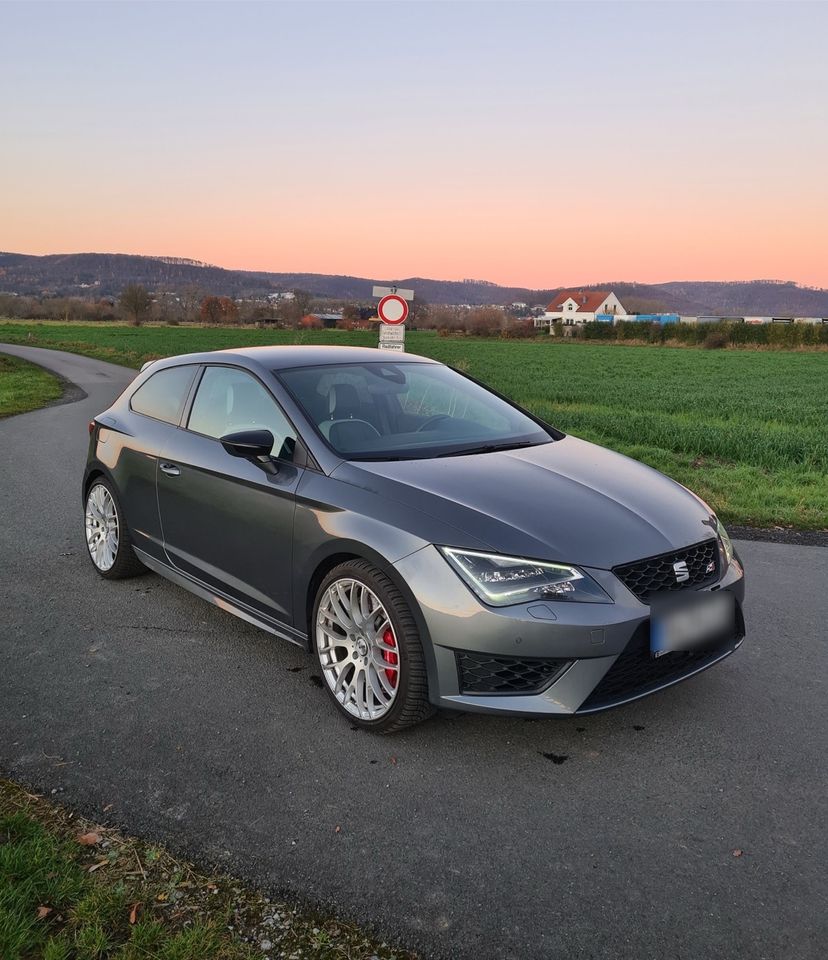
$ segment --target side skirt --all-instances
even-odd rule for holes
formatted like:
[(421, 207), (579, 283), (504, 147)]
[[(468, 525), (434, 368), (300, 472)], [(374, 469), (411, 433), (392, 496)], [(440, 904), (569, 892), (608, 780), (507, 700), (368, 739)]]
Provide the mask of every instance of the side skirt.
[(166, 565), (139, 548), (133, 547), (135, 554), (147, 568), (201, 598), (217, 606), (221, 609), (261, 629), (308, 650), (309, 645), (307, 636), (283, 624), (278, 623), (217, 592), (191, 577)]

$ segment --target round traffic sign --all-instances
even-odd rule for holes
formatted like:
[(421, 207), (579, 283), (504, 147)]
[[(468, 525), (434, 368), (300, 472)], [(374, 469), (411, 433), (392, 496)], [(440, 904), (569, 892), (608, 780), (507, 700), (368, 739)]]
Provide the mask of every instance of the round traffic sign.
[(409, 312), (408, 304), (404, 298), (396, 294), (385, 295), (379, 302), (378, 307), (378, 315), (381, 321), (388, 324), (395, 325), (404, 323), (408, 316)]

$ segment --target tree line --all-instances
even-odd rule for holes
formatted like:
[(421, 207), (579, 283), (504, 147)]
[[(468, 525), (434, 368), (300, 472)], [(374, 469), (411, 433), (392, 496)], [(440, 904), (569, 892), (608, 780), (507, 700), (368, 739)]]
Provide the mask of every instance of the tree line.
[[(313, 314), (334, 313), (342, 316), (335, 326), (346, 329), (360, 329), (376, 319), (376, 302), (348, 302), (316, 297), (302, 290), (292, 290), (291, 296), (274, 302), (258, 300), (236, 300), (191, 288), (179, 293), (152, 293), (141, 284), (132, 283), (125, 286), (117, 299), (92, 300), (68, 297), (47, 297), (43, 298), (0, 295), (0, 315), (21, 319), (42, 319), (95, 322), (122, 320), (136, 326), (149, 322), (170, 324), (195, 323), (227, 325), (266, 323), (277, 327), (294, 328), (322, 327), (324, 323)], [(506, 330), (517, 336), (534, 334), (532, 321), (496, 306), (475, 308), (432, 305), (416, 295), (410, 306), (408, 328), (486, 336), (495, 336)]]
[(79, 297), (23, 296), (0, 294), (0, 316), (17, 319), (101, 322), (126, 321), (134, 325), (153, 322), (175, 325), (182, 323), (201, 323), (229, 325), (255, 323), (262, 320), (271, 320), (295, 327), (304, 315), (321, 304), (304, 291), (296, 291), (291, 299), (281, 300), (274, 304), (263, 300), (237, 300), (208, 293), (195, 287), (174, 293), (151, 293), (144, 285), (132, 283), (125, 286), (117, 298), (88, 299)]

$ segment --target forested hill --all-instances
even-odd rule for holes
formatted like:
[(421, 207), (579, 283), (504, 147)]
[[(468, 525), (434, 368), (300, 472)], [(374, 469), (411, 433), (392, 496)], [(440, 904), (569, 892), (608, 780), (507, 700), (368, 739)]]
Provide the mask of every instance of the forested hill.
[[(426, 302), (458, 304), (507, 304), (518, 301), (531, 305), (548, 303), (558, 288), (538, 289), (500, 286), (482, 281), (451, 281), (416, 277), (394, 278), (369, 278), (309, 273), (284, 273), (230, 270), (188, 259), (117, 254), (84, 253), (41, 256), (0, 252), (0, 292), (32, 296), (69, 295), (93, 298), (117, 296), (126, 284), (139, 283), (153, 292), (178, 292), (189, 289), (235, 297), (254, 297), (298, 288), (317, 296), (339, 300), (370, 301), (373, 283), (394, 283), (413, 288)], [(628, 310), (642, 312), (672, 311), (687, 314), (828, 316), (828, 290), (800, 287), (792, 282), (758, 281), (734, 282), (676, 281), (654, 285), (622, 281), (606, 281), (583, 289), (613, 289)]]

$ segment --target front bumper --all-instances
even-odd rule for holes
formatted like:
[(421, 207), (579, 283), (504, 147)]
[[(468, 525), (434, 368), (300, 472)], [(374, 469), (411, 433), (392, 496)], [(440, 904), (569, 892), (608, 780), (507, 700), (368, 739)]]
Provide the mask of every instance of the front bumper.
[[(691, 655), (670, 655), (655, 661), (649, 657), (649, 607), (637, 599), (610, 570), (585, 568), (614, 601), (608, 604), (545, 600), (503, 608), (485, 607), (448, 566), (436, 547), (425, 547), (394, 565), (418, 604), (429, 676), (430, 699), (437, 706), (468, 711), (524, 715), (565, 715), (594, 712), (622, 704), (684, 680), (724, 659), (740, 646), (744, 633), (742, 614), (745, 581), (738, 557), (721, 580), (706, 589), (727, 590), (736, 595), (737, 627), (731, 640), (712, 651)], [(471, 692), (485, 687), (485, 683), (469, 683), (469, 676), (484, 676), (488, 658), (498, 658), (489, 666), (529, 663), (538, 692)]]

